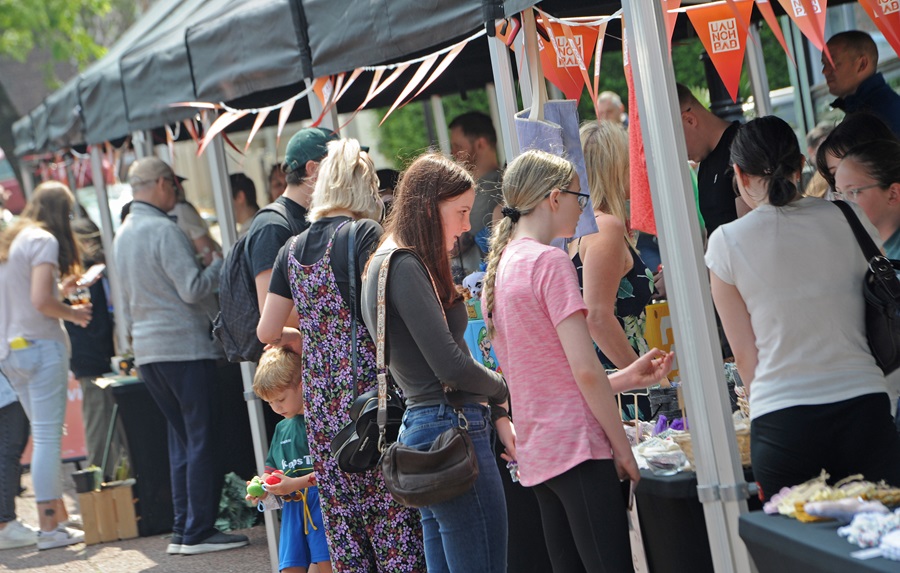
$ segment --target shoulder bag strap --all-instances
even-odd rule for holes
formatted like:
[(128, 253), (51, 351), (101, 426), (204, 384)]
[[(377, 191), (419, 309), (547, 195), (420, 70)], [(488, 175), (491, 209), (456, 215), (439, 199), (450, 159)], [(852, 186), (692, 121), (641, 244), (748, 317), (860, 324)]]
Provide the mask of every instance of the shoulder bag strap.
[(868, 263), (869, 268), (881, 284), (895, 300), (900, 300), (900, 283), (897, 279), (892, 263), (883, 255), (867, 232), (850, 206), (842, 200), (837, 200), (832, 202), (840, 208), (850, 225)]
[(832, 201), (843, 213), (851, 227), (861, 249), (868, 262), (877, 257), (882, 256), (876, 245), (861, 223), (851, 207), (843, 200)]
[(439, 305), (446, 322), (446, 316), (434, 281), (424, 262), (413, 249), (403, 248), (397, 248), (387, 254), (381, 264), (379, 269), (377, 287), (377, 307), (376, 311), (377, 323), (375, 336), (376, 346), (376, 359), (378, 390), (378, 409), (376, 418), (379, 428), (379, 438), (378, 445), (379, 451), (383, 452), (387, 446), (385, 438), (387, 419), (387, 395), (389, 376), (386, 354), (387, 323), (386, 298), (388, 273), (392, 256), (399, 252), (406, 252), (415, 257), (424, 268), (430, 279)]
[(353, 220), (350, 224), (348, 243), (348, 264), (350, 301), (349, 301), (351, 321), (351, 346), (352, 388), (353, 401), (358, 397), (357, 377), (358, 358), (357, 341), (357, 302), (356, 289), (357, 283), (356, 276), (357, 272), (356, 255), (356, 242), (357, 222)]

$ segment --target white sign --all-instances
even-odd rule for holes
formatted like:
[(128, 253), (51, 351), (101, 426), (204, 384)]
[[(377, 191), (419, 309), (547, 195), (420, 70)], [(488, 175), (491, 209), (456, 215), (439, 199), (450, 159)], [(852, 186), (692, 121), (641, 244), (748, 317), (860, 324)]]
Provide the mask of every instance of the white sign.
[(582, 35), (573, 35), (575, 46), (573, 49), (572, 43), (564, 36), (556, 36), (554, 39), (556, 46), (557, 68), (572, 67), (579, 67), (578, 62), (578, 57), (575, 51), (577, 48), (579, 54), (583, 53), (583, 46)]
[(712, 21), (708, 23), (712, 50), (713, 53), (718, 53), (730, 51), (739, 50), (740, 46), (735, 18), (723, 19), (725, 20)]
[(893, 14), (900, 11), (900, 0), (878, 0), (879, 7), (881, 8), (883, 15)]

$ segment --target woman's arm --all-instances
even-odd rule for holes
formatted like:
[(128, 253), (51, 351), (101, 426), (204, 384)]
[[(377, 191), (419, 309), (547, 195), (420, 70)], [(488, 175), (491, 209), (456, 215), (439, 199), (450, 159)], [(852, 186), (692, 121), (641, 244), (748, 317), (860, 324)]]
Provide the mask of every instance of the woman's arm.
[(626, 367), (638, 358), (615, 314), (617, 295), (621, 279), (628, 271), (628, 264), (631, 260), (630, 253), (624, 239), (625, 228), (621, 221), (610, 215), (602, 215), (598, 218), (599, 232), (583, 237), (579, 251), (583, 265), (583, 297), (588, 309), (587, 322), (591, 337), (603, 353), (617, 367), (621, 369)]
[(91, 304), (71, 306), (65, 304), (58, 299), (54, 291), (55, 273), (55, 266), (50, 263), (42, 263), (32, 268), (30, 300), (34, 308), (46, 316), (71, 322), (84, 328), (90, 322), (92, 314), (92, 308)]
[(737, 367), (745, 388), (749, 396), (750, 385), (755, 375), (755, 371), (758, 361), (758, 350), (750, 316), (744, 300), (736, 287), (724, 281), (710, 270), (710, 280), (713, 299), (718, 312), (728, 341), (734, 354)]
[(270, 292), (266, 296), (257, 330), (257, 337), (261, 342), (275, 346), (286, 346), (298, 354), (302, 354), (302, 340), (297, 329), (284, 326), (293, 309), (293, 300)]
[(611, 445), (618, 474), (621, 479), (640, 480), (640, 474), (621, 422), (621, 416), (607, 377), (598, 360), (592, 345), (586, 321), (581, 311), (572, 314), (560, 322), (556, 329), (561, 344), (565, 352), (567, 360), (579, 389), (594, 416), (600, 424)]

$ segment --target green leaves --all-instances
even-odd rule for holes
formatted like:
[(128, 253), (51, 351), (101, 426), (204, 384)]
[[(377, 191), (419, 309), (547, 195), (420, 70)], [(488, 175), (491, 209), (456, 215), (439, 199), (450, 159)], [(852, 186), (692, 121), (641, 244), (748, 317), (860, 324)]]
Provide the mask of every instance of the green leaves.
[(103, 55), (106, 51), (95, 39), (95, 35), (102, 34), (103, 18), (109, 14), (112, 7), (111, 0), (0, 0), (0, 56), (6, 56), (24, 62), (31, 52), (37, 49), (46, 51), (50, 55), (52, 62), (48, 64), (48, 76), (54, 79), (53, 62), (67, 62), (81, 68)]

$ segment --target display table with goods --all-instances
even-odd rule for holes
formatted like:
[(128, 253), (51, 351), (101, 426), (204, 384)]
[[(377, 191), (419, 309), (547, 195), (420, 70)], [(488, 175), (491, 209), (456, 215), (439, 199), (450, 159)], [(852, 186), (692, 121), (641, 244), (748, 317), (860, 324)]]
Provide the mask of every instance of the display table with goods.
[(117, 409), (117, 413), (123, 424), (131, 457), (131, 470), (135, 479), (134, 494), (137, 499), (138, 527), (140, 536), (148, 536), (171, 531), (174, 516), (170, 483), (167, 438), (167, 422), (143, 382), (136, 376), (121, 375), (104, 379), (103, 389), (112, 393)]
[(827, 485), (828, 476), (824, 472), (819, 477), (791, 488), (784, 488), (765, 505), (764, 510), (740, 517), (739, 532), (760, 572), (788, 570), (792, 567), (805, 572), (900, 571), (900, 509), (900, 490), (865, 481), (858, 475), (849, 477), (833, 485)]

